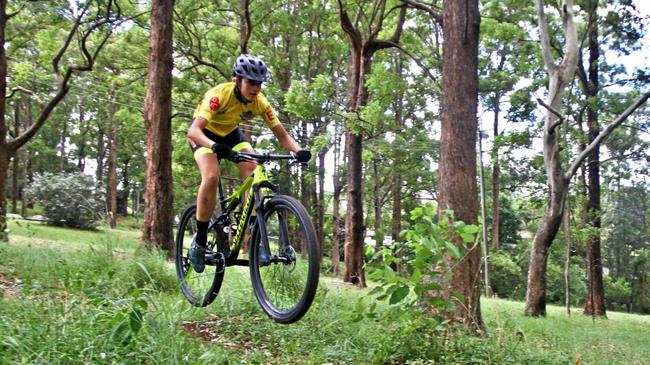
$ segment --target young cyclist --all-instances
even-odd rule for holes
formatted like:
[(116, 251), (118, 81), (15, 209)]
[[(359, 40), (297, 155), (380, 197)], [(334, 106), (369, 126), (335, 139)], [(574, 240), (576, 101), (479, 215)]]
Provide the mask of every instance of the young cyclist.
[[(301, 148), (280, 123), (275, 112), (261, 91), (263, 82), (269, 81), (269, 72), (264, 62), (257, 57), (242, 53), (236, 60), (233, 66), (233, 82), (222, 83), (207, 91), (194, 112), (192, 123), (187, 134), (195, 159), (201, 174), (201, 183), (198, 191), (196, 220), (197, 230), (188, 255), (194, 270), (200, 273), (204, 271), (205, 265), (204, 261), (207, 244), (207, 233), (209, 221), (216, 204), (217, 186), (220, 174), (217, 153), (225, 153), (219, 145), (226, 145), (235, 152), (254, 152), (250, 142), (240, 129), (239, 124), (258, 116), (262, 117), (283, 148), (294, 153), (299, 161), (306, 162), (311, 159), (311, 153)], [(240, 174), (243, 180), (254, 171), (256, 163), (247, 161), (237, 164)]]

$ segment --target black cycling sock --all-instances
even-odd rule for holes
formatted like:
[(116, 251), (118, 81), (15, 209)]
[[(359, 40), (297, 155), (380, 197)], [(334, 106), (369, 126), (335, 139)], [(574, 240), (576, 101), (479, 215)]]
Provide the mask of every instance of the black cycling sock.
[(197, 229), (196, 238), (195, 238), (198, 245), (203, 246), (207, 246), (207, 232), (209, 224), (209, 221), (204, 222), (196, 220), (197, 225)]

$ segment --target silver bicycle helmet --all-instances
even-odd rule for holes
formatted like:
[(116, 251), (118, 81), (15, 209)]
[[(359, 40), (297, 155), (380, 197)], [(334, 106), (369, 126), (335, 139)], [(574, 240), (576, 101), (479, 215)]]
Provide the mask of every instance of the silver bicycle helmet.
[(246, 54), (241, 54), (236, 60), (233, 66), (233, 75), (260, 82), (267, 82), (270, 76), (268, 69), (262, 60), (257, 57)]

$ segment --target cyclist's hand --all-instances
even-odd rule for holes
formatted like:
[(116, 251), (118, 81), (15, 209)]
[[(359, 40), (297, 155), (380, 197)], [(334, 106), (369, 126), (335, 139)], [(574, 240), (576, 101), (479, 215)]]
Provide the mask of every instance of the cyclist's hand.
[(310, 151), (308, 150), (301, 150), (297, 152), (296, 151), (295, 157), (296, 155), (296, 159), (298, 162), (302, 162), (304, 163), (310, 161), (310, 160), (312, 156)]
[(231, 148), (227, 145), (226, 144), (222, 144), (214, 143), (211, 147), (212, 151), (220, 158), (224, 158), (226, 159), (230, 157), (232, 153), (232, 152)]

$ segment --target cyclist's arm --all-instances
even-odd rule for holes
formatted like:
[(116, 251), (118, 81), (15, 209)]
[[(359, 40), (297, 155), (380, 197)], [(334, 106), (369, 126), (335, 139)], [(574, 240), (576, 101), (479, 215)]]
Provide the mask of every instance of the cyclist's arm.
[(207, 137), (203, 132), (203, 129), (205, 129), (208, 123), (208, 120), (200, 116), (195, 117), (192, 122), (189, 128), (187, 135), (188, 138), (198, 145), (207, 147), (211, 147), (214, 142)]
[(301, 148), (295, 140), (290, 136), (282, 125), (283, 124), (279, 124), (271, 128), (272, 131), (278, 140), (281, 146), (285, 149), (292, 152), (297, 152), (301, 150)]

